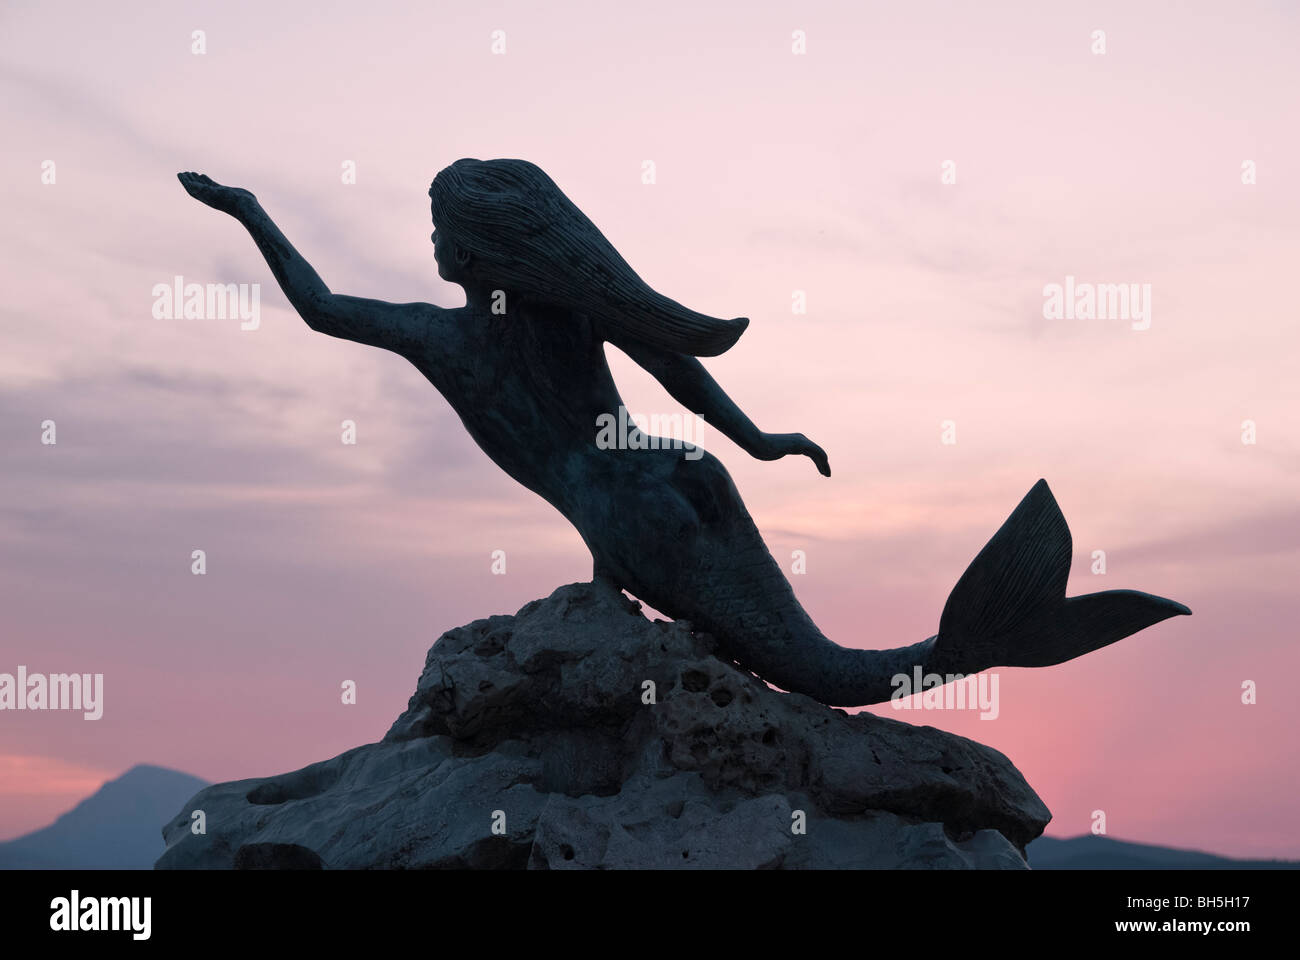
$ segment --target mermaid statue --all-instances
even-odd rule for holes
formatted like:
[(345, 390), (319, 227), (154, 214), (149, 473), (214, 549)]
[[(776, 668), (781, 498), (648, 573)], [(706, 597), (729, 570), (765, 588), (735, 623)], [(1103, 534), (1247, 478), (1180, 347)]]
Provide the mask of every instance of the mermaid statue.
[(776, 687), (840, 707), (867, 705), (892, 699), (897, 675), (936, 674), (944, 681), (997, 666), (1040, 667), (1065, 662), (1190, 609), (1174, 601), (1130, 589), (1065, 597), (1072, 550), (1070, 531), (1045, 481), (1039, 479), (960, 577), (942, 611), (934, 637), (889, 651), (841, 647), (823, 635), (802, 607), (750, 516), (730, 476), (716, 456), (640, 434), (622, 450), (597, 442), (598, 428), (624, 406), (603, 353), (608, 341), (657, 378), (671, 396), (758, 460), (807, 455), (825, 477), (831, 474), (826, 452), (803, 435), (762, 433), (715, 382), (698, 358), (719, 355), (737, 343), (749, 320), (708, 317), (665, 297), (644, 283), (594, 225), (538, 166), (519, 159), (461, 159), (438, 173), (431, 186), (432, 243), (440, 277), (463, 287), (467, 305), (449, 309), (423, 303), (397, 304), (333, 293), (266, 214), (253, 194), (195, 173), (178, 174), (189, 195), (234, 217), (249, 231), (291, 305), (314, 331), (396, 352), (410, 361), (445, 397), (479, 447), (507, 474), (551, 504), (577, 529), (593, 558), (594, 579), (712, 635), (723, 654)]

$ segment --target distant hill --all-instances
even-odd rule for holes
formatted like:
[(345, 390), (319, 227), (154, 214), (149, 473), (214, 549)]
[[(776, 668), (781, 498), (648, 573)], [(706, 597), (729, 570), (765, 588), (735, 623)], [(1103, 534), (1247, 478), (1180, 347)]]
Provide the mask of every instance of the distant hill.
[(205, 781), (178, 771), (150, 765), (137, 765), (115, 780), (109, 781), (49, 826), (0, 844), (0, 869), (150, 869), (163, 852), (162, 825), (175, 816), (185, 802), (209, 784)]
[(1033, 869), (1048, 870), (1057, 869), (1300, 869), (1300, 861), (1272, 860), (1241, 860), (1195, 851), (1128, 842), (1090, 834), (1066, 839), (1041, 837), (1027, 845), (1028, 862)]

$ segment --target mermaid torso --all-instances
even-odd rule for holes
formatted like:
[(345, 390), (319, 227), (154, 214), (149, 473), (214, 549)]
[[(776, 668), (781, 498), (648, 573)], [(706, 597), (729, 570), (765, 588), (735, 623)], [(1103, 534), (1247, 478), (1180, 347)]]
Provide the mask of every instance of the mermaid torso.
[(608, 450), (597, 447), (598, 419), (602, 414), (617, 414), (622, 401), (607, 364), (602, 341), (585, 315), (521, 306), (512, 315), (494, 316), (463, 310), (447, 311), (450, 320), (429, 343), (424, 355), (409, 358), (447, 399), (478, 446), (512, 478), (545, 499), (569, 519), (590, 543), (589, 528), (607, 513), (599, 501), (617, 498), (630, 482), (644, 483), (667, 478), (681, 452)]

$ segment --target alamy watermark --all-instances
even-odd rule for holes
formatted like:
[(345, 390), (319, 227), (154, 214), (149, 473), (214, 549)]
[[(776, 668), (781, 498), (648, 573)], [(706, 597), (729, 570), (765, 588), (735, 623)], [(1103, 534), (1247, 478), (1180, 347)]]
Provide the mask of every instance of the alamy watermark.
[[(703, 437), (704, 421), (699, 415), (665, 414), (629, 414), (625, 407), (619, 405), (617, 419), (613, 413), (602, 413), (596, 419), (597, 429), (596, 446), (601, 450), (612, 449), (685, 449), (684, 459), (697, 461), (704, 453), (699, 445)], [(659, 435), (660, 430), (666, 435)]]
[(1064, 284), (1050, 283), (1043, 287), (1044, 304), (1043, 317), (1050, 320), (1069, 319), (1131, 320), (1133, 330), (1147, 330), (1151, 324), (1151, 283), (1078, 283), (1073, 275), (1066, 275)]
[(26, 665), (18, 665), (17, 674), (0, 673), (0, 710), (81, 710), (86, 720), (99, 720), (103, 713), (103, 674), (28, 674)]
[(151, 939), (151, 897), (82, 897), (77, 889), (72, 889), (69, 897), (57, 897), (51, 900), (50, 930), (58, 932), (102, 931), (124, 931), (132, 933), (132, 938), (137, 941)]
[(260, 325), (260, 283), (209, 283), (205, 285), (197, 283), (185, 283), (183, 276), (176, 275), (171, 284), (159, 283), (152, 288), (153, 303), (152, 314), (155, 319), (239, 319), (241, 331), (257, 330)]
[[(911, 675), (900, 672), (891, 678), (891, 684), (895, 689), (891, 696), (891, 704), (894, 710), (924, 709), (981, 710), (980, 719), (996, 719), (1000, 711), (998, 700), (999, 678), (997, 674), (981, 673), (974, 675), (924, 673), (918, 664)], [(920, 702), (914, 705), (908, 698), (920, 693)]]

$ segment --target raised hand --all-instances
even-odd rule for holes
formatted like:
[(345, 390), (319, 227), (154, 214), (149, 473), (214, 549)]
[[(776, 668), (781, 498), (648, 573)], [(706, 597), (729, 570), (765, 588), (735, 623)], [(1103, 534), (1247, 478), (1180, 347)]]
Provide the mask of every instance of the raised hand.
[(204, 174), (193, 172), (181, 172), (177, 176), (182, 185), (191, 196), (208, 206), (236, 217), (249, 204), (256, 203), (256, 197), (246, 189), (221, 185)]
[(822, 448), (800, 433), (790, 434), (765, 434), (763, 446), (757, 458), (765, 460), (774, 460), (789, 455), (803, 455), (809, 457), (823, 476), (829, 477), (831, 473), (827, 456)]

